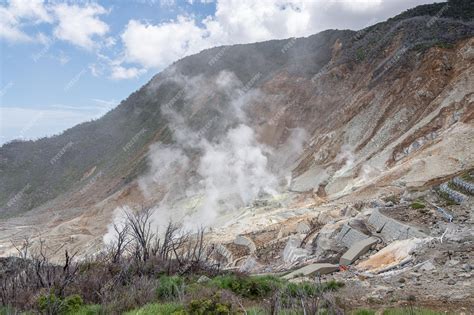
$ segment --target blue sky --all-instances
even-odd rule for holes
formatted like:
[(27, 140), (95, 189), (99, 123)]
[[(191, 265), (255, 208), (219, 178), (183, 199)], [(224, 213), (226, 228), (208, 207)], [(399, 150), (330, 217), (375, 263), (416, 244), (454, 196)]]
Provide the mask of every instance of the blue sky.
[(80, 122), (98, 118), (148, 81), (151, 77), (174, 61), (207, 48), (224, 44), (247, 43), (272, 39), (307, 36), (329, 28), (357, 30), (383, 20), (415, 5), (433, 2), (425, 0), (314, 0), (310, 1), (296, 0), (220, 0), (216, 2), (209, 0), (143, 0), (87, 1), (83, 0), (57, 1), (15, 0), (0, 2), (0, 144), (15, 139), (33, 139), (58, 133)]

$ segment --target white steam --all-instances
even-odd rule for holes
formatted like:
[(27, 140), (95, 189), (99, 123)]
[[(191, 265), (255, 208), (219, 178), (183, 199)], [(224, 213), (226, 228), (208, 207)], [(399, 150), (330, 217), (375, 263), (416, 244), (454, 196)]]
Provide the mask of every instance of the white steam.
[[(281, 169), (290, 164), (301, 154), (304, 142), (307, 138), (306, 131), (298, 128), (291, 130), (288, 140), (278, 147), (278, 153), (259, 142), (256, 133), (250, 126), (246, 112), (248, 105), (264, 96), (262, 92), (251, 87), (262, 75), (258, 74), (245, 85), (232, 72), (222, 71), (212, 80), (200, 76), (191, 78), (173, 73), (172, 81), (181, 87), (182, 95), (178, 92), (171, 103), (161, 106), (161, 112), (166, 119), (173, 134), (173, 142), (169, 144), (157, 143), (150, 148), (149, 156), (150, 172), (139, 180), (139, 185), (147, 198), (161, 193), (161, 202), (154, 208), (153, 221), (157, 227), (167, 224), (170, 219), (176, 222), (182, 222), (186, 229), (212, 225), (220, 215), (247, 205), (257, 198), (275, 194), (279, 189), (278, 177), (283, 175)], [(152, 82), (149, 89), (156, 89)], [(270, 164), (274, 166), (274, 170), (270, 171)], [(110, 235), (103, 240), (109, 240)], [(154, 91), (149, 91), (152, 96)]]

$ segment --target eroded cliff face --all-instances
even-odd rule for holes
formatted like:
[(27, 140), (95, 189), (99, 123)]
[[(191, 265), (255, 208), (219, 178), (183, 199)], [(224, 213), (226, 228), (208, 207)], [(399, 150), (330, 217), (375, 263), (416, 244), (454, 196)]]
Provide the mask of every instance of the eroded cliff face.
[[(262, 140), (276, 148), (287, 141), (292, 128), (304, 128), (311, 136), (297, 158), (298, 164), (292, 169), (293, 175), (291, 189), (295, 191), (317, 191), (324, 187), (326, 198), (342, 196), (365, 187), (373, 187), (372, 191), (386, 187), (422, 186), (433, 183), (473, 165), (472, 139), (473, 99), (473, 39), (458, 42), (453, 48), (432, 47), (426, 52), (410, 51), (399, 57), (400, 49), (392, 44), (377, 61), (339, 64), (337, 51), (344, 48), (340, 43), (334, 49), (333, 58), (328, 67), (311, 78), (292, 75), (283, 70), (260, 87), (267, 97), (250, 108), (251, 116)], [(379, 64), (395, 58), (397, 64), (387, 67), (384, 74), (374, 74)]]

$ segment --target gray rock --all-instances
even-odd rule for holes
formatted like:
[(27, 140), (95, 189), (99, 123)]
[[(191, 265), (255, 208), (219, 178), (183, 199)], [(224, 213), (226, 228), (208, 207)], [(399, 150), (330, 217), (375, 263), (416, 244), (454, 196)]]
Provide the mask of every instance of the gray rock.
[(197, 283), (202, 283), (210, 281), (210, 278), (206, 277), (208, 276), (202, 275), (197, 281)]
[(431, 261), (428, 261), (422, 265), (419, 270), (422, 271), (430, 271), (436, 269), (436, 268)]
[(472, 270), (472, 266), (468, 263), (464, 264), (463, 263), (462, 269), (467, 272), (470, 272)]
[(450, 260), (449, 260), (444, 264), (447, 266), (451, 267), (456, 265), (460, 263), (458, 260), (452, 259)]
[(455, 285), (456, 283), (457, 282), (452, 279), (451, 278), (448, 282), (448, 285)]

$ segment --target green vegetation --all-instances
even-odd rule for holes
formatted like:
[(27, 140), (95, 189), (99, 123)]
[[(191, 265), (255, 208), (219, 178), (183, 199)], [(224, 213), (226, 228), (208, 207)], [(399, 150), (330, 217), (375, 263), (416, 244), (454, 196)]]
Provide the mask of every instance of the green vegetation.
[[(404, 308), (391, 308), (383, 310), (382, 314), (385, 315), (437, 315), (446, 314), (446, 313), (434, 311), (428, 309), (422, 308), (415, 308), (408, 307)], [(365, 309), (358, 309), (353, 311), (349, 314), (354, 315), (375, 315), (376, 311), (375, 310)]]
[(358, 48), (356, 51), (356, 61), (360, 62), (364, 60), (366, 56), (365, 52), (363, 48)]
[(79, 295), (75, 294), (68, 296), (63, 299), (59, 298), (53, 292), (48, 294), (40, 295), (37, 300), (38, 309), (44, 313), (65, 314), (76, 314), (76, 312), (80, 310), (84, 303), (82, 299)]
[(474, 176), (472, 176), (469, 174), (473, 171), (472, 170), (470, 171), (465, 173), (460, 176), (463, 180), (471, 182), (474, 182)]
[(219, 288), (229, 290), (245, 298), (256, 299), (265, 297), (277, 289), (282, 287), (285, 282), (281, 279), (273, 276), (263, 276), (253, 277), (233, 275), (223, 275), (212, 279), (211, 284), (216, 286)]
[(417, 315), (445, 315), (446, 313), (434, 311), (428, 309), (420, 308), (412, 308), (408, 307), (406, 308), (391, 308), (383, 311), (383, 315), (404, 315), (408, 314)]
[(444, 200), (445, 206), (448, 206), (457, 205), (457, 203), (451, 199), (447, 193), (439, 190), (437, 190), (438, 195)]
[(216, 294), (210, 298), (196, 299), (191, 301), (188, 306), (187, 310), (189, 314), (202, 315), (224, 315), (233, 313), (231, 303), (227, 302), (223, 302), (219, 294)]
[(104, 310), (103, 310), (102, 306), (98, 305), (84, 305), (74, 311), (67, 313), (67, 315), (100, 315), (105, 314)]
[[(278, 293), (282, 304), (289, 306), (297, 300), (298, 306), (302, 300), (320, 296), (325, 292), (335, 291), (345, 284), (335, 281), (331, 281), (319, 284), (312, 282), (291, 283), (278, 277), (270, 276), (254, 276), (231, 274), (219, 275), (204, 283), (196, 283), (196, 277), (187, 278), (176, 276), (163, 276), (159, 278), (159, 282), (156, 292), (160, 303), (150, 303), (127, 312), (128, 315), (168, 314), (172, 315), (193, 314), (201, 315), (208, 314), (214, 315), (227, 314), (236, 314), (242, 311), (242, 305), (235, 304), (236, 299), (245, 304), (260, 304), (267, 299)], [(252, 306), (247, 310), (247, 314), (263, 315), (268, 313), (263, 306)], [(294, 314), (293, 311), (281, 309), (280, 314)], [(98, 314), (99, 308), (96, 313), (89, 314)]]
[(452, 43), (442, 42), (437, 42), (435, 45), (440, 48), (446, 49), (450, 49), (454, 48), (454, 45)]
[(411, 205), (411, 208), (414, 209), (424, 209), (426, 207), (423, 203), (416, 201), (417, 202), (413, 202)]
[(185, 314), (184, 309), (182, 305), (177, 303), (167, 303), (163, 304), (155, 303), (151, 303), (153, 304), (148, 304), (142, 307), (125, 313), (125, 315), (153, 315), (157, 314), (164, 315), (169, 315), (174, 314), (172, 315)]
[(466, 20), (472, 20), (474, 17), (474, 11), (472, 7), (473, 2), (469, 0), (448, 0), (448, 6), (446, 6), (446, 3), (437, 3), (417, 6), (417, 7), (407, 10), (391, 19), (398, 20), (419, 16), (430, 16), (434, 17), (439, 16), (445, 18), (450, 18)]
[(159, 278), (159, 284), (157, 290), (157, 295), (159, 299), (166, 300), (171, 300), (178, 299), (184, 290), (184, 278), (177, 276), (163, 276)]

